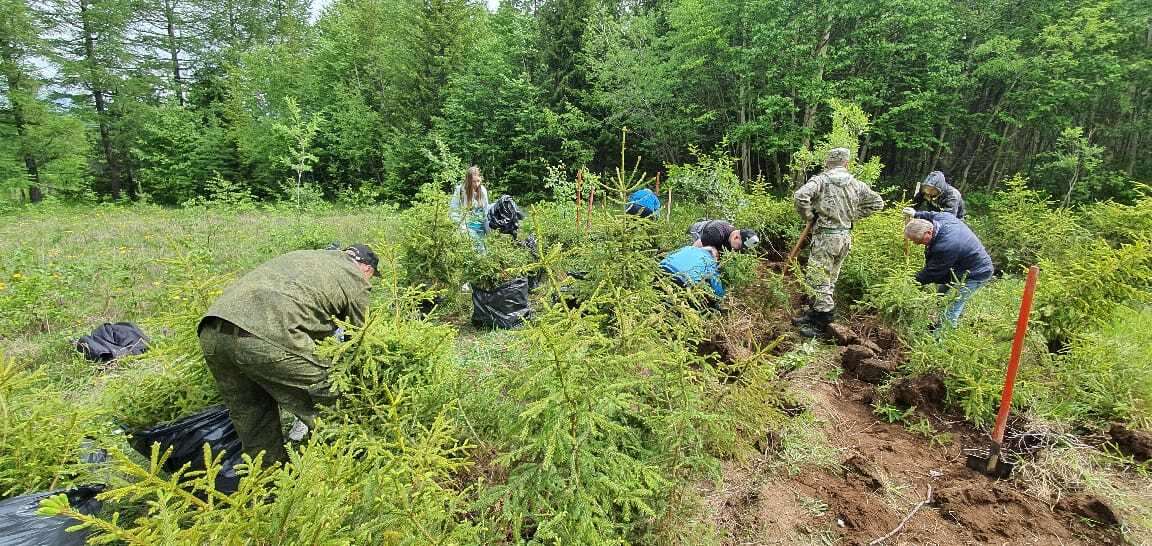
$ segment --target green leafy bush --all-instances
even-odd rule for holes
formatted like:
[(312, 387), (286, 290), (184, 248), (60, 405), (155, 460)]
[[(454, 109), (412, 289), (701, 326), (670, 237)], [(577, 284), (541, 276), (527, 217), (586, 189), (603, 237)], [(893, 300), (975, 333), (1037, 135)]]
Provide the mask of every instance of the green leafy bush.
[(535, 319), (522, 335), (536, 347), (523, 368), (501, 376), (502, 389), (522, 404), (519, 412), (506, 417), (505, 431), (514, 448), (498, 460), (509, 469), (506, 483), (495, 485), (481, 497), (485, 505), (498, 510), (495, 518), (510, 527), (515, 541), (601, 543), (621, 540), (637, 530), (646, 519), (656, 515), (662, 495), (670, 485), (651, 449), (645, 446), (641, 430), (629, 424), (636, 418), (656, 410), (637, 394), (646, 379), (633, 373), (637, 362), (653, 361), (659, 356), (650, 353), (616, 354), (616, 342), (606, 337), (593, 319), (555, 309)]
[[(837, 286), (836, 298), (844, 304), (861, 298), (882, 284), (889, 283), (890, 279), (913, 275), (923, 264), (923, 247), (913, 245), (906, 247), (903, 241), (903, 220), (898, 208), (891, 208), (875, 214), (856, 223), (852, 235), (852, 247), (843, 264)], [(909, 249), (908, 255), (903, 254), (905, 247)]]
[(332, 386), (343, 395), (337, 404), (326, 408), (310, 442), (299, 451), (291, 451), (288, 465), (267, 467), (250, 460), (237, 492), (226, 496), (214, 490), (214, 474), (220, 470), (219, 460), (207, 461), (208, 473), (181, 471), (165, 477), (159, 469), (166, 455), (154, 450), (148, 466), (140, 466), (115, 449), (115, 470), (129, 482), (112, 488), (101, 495), (116, 510), (140, 511), (141, 516), (122, 520), (117, 512), (108, 517), (76, 515), (61, 497), (45, 501), (42, 513), (71, 515), (98, 533), (93, 543), (162, 544), (310, 543), (375, 544), (479, 543), (480, 526), (465, 514), (474, 493), (471, 485), (457, 481), (469, 464), (469, 445), (456, 439), (457, 423), (444, 412), (449, 400), (439, 399), (437, 387), (446, 383), (440, 372), (451, 363), (452, 328), (407, 318), (412, 301), (395, 301), (373, 312), (360, 329), (347, 324), (351, 341), (323, 343), (318, 353), (333, 360)]
[[(939, 341), (922, 330), (909, 338), (908, 360), (904, 366), (910, 374), (935, 373), (942, 377), (948, 392), (948, 401), (962, 411), (966, 419), (978, 426), (988, 426), (994, 419), (999, 401), (1024, 283), (1018, 279), (1004, 279), (989, 284), (975, 293), (969, 301), (959, 329), (946, 329)], [(1053, 360), (1047, 349), (1045, 338), (1033, 328), (1029, 330), (1017, 380), (1014, 406), (1041, 409), (1046, 402), (1052, 400), (1052, 378)]]
[(750, 253), (726, 252), (721, 255), (720, 263), (721, 269), (721, 279), (726, 290), (737, 290), (749, 286), (759, 278), (759, 271), (761, 264), (759, 257)]
[(666, 166), (668, 174), (667, 185), (672, 191), (674, 201), (704, 203), (711, 209), (711, 214), (717, 214), (721, 217), (731, 217), (741, 206), (745, 194), (739, 179), (734, 173), (735, 159), (720, 151), (713, 154), (706, 154), (692, 147), (691, 152), (697, 159), (696, 163)]
[[(67, 395), (52, 388), (43, 373), (27, 371), (24, 367), (0, 354), (0, 498), (31, 492), (90, 483), (96, 469), (80, 461), (86, 445), (109, 445), (113, 434), (110, 426), (98, 424), (95, 408), (78, 402)], [(86, 442), (86, 438), (92, 438), (100, 443)]]
[(1078, 211), (1078, 220), (1083, 227), (1114, 246), (1125, 244), (1152, 237), (1152, 197), (1145, 197), (1132, 205), (1119, 204), (1113, 201), (1098, 202), (1086, 205)]
[(1078, 248), (1076, 255), (1061, 262), (1046, 259), (1041, 264), (1042, 275), (1037, 290), (1037, 311), (1047, 336), (1056, 341), (1066, 342), (1082, 331), (1101, 327), (1111, 318), (1118, 306), (1130, 303), (1147, 303), (1152, 301), (1152, 241), (1142, 240), (1113, 248), (1101, 241)]
[[(74, 511), (63, 494), (44, 500), (39, 513), (43, 515), (64, 515), (80, 520), (80, 526), (94, 530), (90, 544), (169, 545), (233, 544), (382, 544), (477, 543), (479, 527), (464, 517), (466, 492), (453, 488), (452, 476), (465, 464), (461, 446), (456, 443), (442, 419), (426, 427), (412, 421), (403, 407), (404, 394), (399, 391), (378, 406), (391, 426), (373, 436), (338, 427), (312, 439), (300, 452), (291, 452), (289, 465), (267, 467), (246, 457), (247, 466), (236, 493), (225, 495), (214, 490), (214, 477), (220, 470), (220, 455), (213, 461), (205, 449), (208, 472), (182, 470), (165, 477), (160, 467), (168, 454), (154, 451), (147, 466), (141, 466), (118, 450), (112, 450), (115, 471), (129, 479), (127, 484), (116, 486), (100, 494), (100, 498), (112, 503), (112, 516), (88, 515)], [(121, 518), (121, 509), (142, 512), (137, 517)]]
[(256, 210), (258, 206), (256, 198), (247, 185), (225, 179), (220, 173), (215, 173), (213, 177), (207, 184), (207, 195), (198, 195), (184, 202), (182, 207), (189, 208), (207, 208), (239, 212), (246, 212)]
[(1091, 242), (1091, 236), (1077, 221), (1076, 216), (1067, 209), (1054, 208), (1047, 196), (1028, 187), (1026, 178), (1017, 176), (1005, 182), (1005, 189), (990, 197), (988, 215), (975, 215), (967, 219), (981, 239), (996, 264), (1005, 271), (1016, 272), (1038, 263), (1043, 258), (1059, 263), (1078, 254), (1081, 245)]
[(797, 213), (791, 200), (778, 198), (767, 194), (762, 186), (744, 197), (744, 205), (737, 209), (731, 219), (734, 225), (739, 228), (752, 228), (760, 235), (762, 248), (756, 250), (761, 253), (773, 251), (781, 256), (786, 256), (790, 249), (789, 244), (797, 237), (804, 227), (803, 218)]
[(527, 247), (509, 236), (497, 233), (492, 233), (484, 239), (485, 251), (475, 253), (468, 267), (466, 277), (474, 286), (484, 290), (491, 290), (515, 278), (533, 274), (537, 271), (536, 260)]

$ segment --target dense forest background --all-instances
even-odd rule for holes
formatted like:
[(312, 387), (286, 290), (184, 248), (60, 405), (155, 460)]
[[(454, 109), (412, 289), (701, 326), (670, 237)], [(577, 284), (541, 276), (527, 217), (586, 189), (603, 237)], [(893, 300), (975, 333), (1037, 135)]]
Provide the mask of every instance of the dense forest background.
[(1007, 176), (1024, 172), (1032, 185), (1065, 202), (1136, 198), (1152, 167), (1152, 3), (1142, 0), (789, 0), (505, 1), (496, 9), (468, 0), (336, 0), (313, 18), (308, 0), (0, 0), (0, 195), (34, 202), (49, 194), (68, 199), (145, 199), (173, 206), (213, 192), (238, 192), (275, 200), (299, 185), (317, 197), (406, 202), (425, 181), (451, 182), (441, 173), (463, 162), (482, 166), (490, 186), (529, 199), (547, 194), (546, 180), (570, 176), (583, 165), (597, 171), (618, 163), (621, 135), (649, 174), (704, 157), (729, 157), (738, 177), (784, 192), (806, 173), (794, 156), (829, 127), (832, 100), (857, 103), (873, 121), (860, 154), (883, 157), (882, 186), (906, 188), (932, 170), (943, 170), (965, 193), (993, 189)]

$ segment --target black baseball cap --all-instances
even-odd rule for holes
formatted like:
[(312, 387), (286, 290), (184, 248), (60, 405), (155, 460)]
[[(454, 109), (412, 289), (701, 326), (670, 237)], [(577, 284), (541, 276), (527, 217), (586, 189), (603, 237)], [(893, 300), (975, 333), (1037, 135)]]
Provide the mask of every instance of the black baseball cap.
[(373, 276), (379, 277), (381, 275), (379, 267), (379, 260), (377, 256), (370, 247), (364, 244), (354, 244), (343, 250), (356, 261), (363, 264), (373, 267), (374, 272)]

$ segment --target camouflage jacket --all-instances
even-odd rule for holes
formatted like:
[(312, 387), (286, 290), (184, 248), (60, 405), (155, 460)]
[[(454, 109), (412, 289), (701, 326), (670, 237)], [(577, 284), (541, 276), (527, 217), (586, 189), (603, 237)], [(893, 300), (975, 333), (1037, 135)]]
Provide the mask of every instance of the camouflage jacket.
[(843, 167), (838, 167), (823, 172), (811, 178), (795, 192), (794, 198), (796, 210), (807, 220), (815, 215), (818, 219), (816, 227), (831, 229), (851, 229), (857, 220), (864, 218), (882, 209), (885, 203), (880, 195), (858, 180)]
[(335, 317), (362, 325), (369, 304), (371, 286), (353, 260), (344, 251), (302, 250), (281, 255), (259, 266), (229, 286), (208, 310), (205, 316), (222, 318), (261, 338), (320, 365), (327, 365), (314, 356), (315, 341), (332, 335), (335, 325), (331, 318)]

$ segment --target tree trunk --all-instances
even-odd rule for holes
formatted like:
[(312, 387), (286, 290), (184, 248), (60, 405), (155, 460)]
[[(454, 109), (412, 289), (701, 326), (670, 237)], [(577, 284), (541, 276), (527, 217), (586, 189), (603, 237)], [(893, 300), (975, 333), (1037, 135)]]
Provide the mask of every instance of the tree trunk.
[[(751, 158), (750, 143), (748, 137), (743, 137), (740, 143), (741, 178), (743, 183), (746, 184), (751, 180)], [(745, 101), (746, 94), (746, 90), (742, 84), (739, 93), (740, 99), (740, 103), (737, 114), (738, 118), (737, 123), (742, 126), (748, 121), (747, 116), (747, 109)]]
[[(823, 81), (824, 67), (823, 60), (826, 56), (833, 22), (833, 12), (829, 10), (822, 36), (812, 55), (819, 60), (816, 77), (817, 81)], [(807, 150), (811, 143), (810, 133), (815, 122), (815, 116), (820, 102), (816, 100), (806, 105), (802, 123), (802, 136), (801, 149)], [(806, 173), (801, 170), (796, 170), (793, 174), (792, 185), (797, 186), (803, 181)]]
[(29, 182), (28, 191), (28, 200), (33, 203), (41, 201), (43, 197), (40, 187), (39, 165), (36, 158), (28, 147), (27, 138), (27, 126), (25, 114), (25, 97), (20, 96), (25, 90), (25, 76), (21, 73), (16, 57), (14, 46), (6, 40), (0, 43), (0, 54), (7, 65), (13, 68), (3, 75), (8, 81), (8, 101), (11, 106), (14, 126), (16, 130), (20, 150), (26, 169)]
[(168, 49), (173, 77), (173, 84), (178, 103), (182, 107), (186, 106), (183, 91), (182, 77), (179, 59), (179, 50), (176, 37), (175, 26), (175, 7), (172, 0), (164, 0), (163, 6), (165, 19)]
[(109, 193), (113, 200), (118, 200), (121, 195), (121, 185), (119, 164), (114, 152), (108, 120), (106, 97), (103, 84), (94, 73), (97, 62), (95, 55), (95, 40), (89, 23), (88, 0), (79, 0), (81, 29), (83, 36), (84, 57), (87, 64), (89, 82), (97, 115), (101, 145), (105, 160), (104, 176), (108, 184)]
[[(929, 171), (939, 170), (940, 161), (945, 145), (947, 133), (947, 126), (942, 123), (937, 146), (928, 167)], [(945, 123), (948, 121), (945, 118)]]

